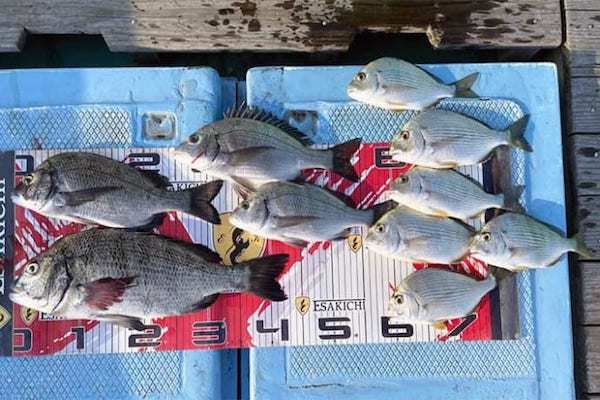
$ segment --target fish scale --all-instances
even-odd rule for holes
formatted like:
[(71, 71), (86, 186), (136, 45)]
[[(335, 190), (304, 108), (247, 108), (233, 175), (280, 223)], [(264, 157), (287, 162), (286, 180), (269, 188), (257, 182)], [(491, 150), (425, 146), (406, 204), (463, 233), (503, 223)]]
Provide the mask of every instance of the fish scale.
[(212, 295), (224, 292), (252, 291), (258, 295), (278, 302), (286, 298), (275, 278), (279, 275), (285, 266), (288, 255), (271, 256), (247, 261), (231, 266), (222, 265), (217, 254), (203, 247), (148, 234), (124, 230), (106, 229), (91, 229), (62, 238), (33, 261), (39, 266), (39, 273), (32, 275), (25, 272), (16, 281), (10, 297), (15, 302), (48, 313), (70, 319), (97, 319), (139, 327), (139, 320), (181, 314), (209, 306), (217, 298)]
[[(388, 308), (392, 315), (397, 315), (413, 322), (428, 322), (443, 321), (463, 317), (472, 311), (480, 301), (482, 297), (496, 286), (495, 278), (490, 274), (486, 279), (479, 281), (459, 273), (437, 268), (425, 268), (412, 273), (401, 282), (391, 298)], [(399, 294), (404, 295), (404, 301), (400, 304), (395, 300)]]

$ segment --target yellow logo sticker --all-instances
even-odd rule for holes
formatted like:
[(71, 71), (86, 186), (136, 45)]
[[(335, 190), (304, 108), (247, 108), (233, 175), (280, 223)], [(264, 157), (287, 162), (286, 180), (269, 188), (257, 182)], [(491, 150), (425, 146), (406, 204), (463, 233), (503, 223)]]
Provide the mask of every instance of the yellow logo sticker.
[(244, 231), (230, 224), (229, 219), (231, 213), (220, 214), (221, 224), (214, 225), (213, 236), (213, 242), (216, 250), (222, 259), (225, 265), (230, 265), (256, 258), (261, 256), (265, 248), (266, 240), (261, 237)]
[(4, 307), (0, 306), (0, 329), (1, 329), (10, 321), (11, 317), (11, 315)]
[(307, 314), (310, 308), (310, 298), (306, 296), (299, 296), (295, 298), (295, 306), (298, 312), (303, 316)]
[(38, 317), (38, 313), (36, 310), (26, 307), (22, 306), (21, 308), (20, 306), (20, 316), (22, 321), (28, 326), (30, 326)]
[(352, 251), (356, 253), (357, 252), (361, 249), (362, 245), (362, 235), (352, 234), (347, 237), (347, 241), (349, 246)]

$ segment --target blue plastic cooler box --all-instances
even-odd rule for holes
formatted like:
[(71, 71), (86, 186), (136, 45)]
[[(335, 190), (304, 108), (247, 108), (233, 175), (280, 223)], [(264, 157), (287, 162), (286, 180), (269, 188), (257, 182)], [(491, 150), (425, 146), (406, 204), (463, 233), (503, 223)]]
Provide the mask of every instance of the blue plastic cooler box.
[[(38, 146), (47, 149), (93, 148), (97, 147), (170, 146), (177, 144), (199, 127), (220, 118), (224, 109), (236, 100), (236, 82), (222, 79), (211, 68), (124, 68), (119, 69), (60, 69), (0, 71), (0, 151)], [(238, 351), (228, 351), (212, 351), (11, 358), (0, 358), (3, 383), (0, 387), (0, 399), (96, 399), (160, 398), (203, 399), (237, 398), (237, 367)], [(149, 125), (148, 118), (155, 116), (159, 123)]]
[[(520, 333), (517, 339), (480, 342), (420, 343), (256, 349), (250, 350), (250, 396), (254, 399), (328, 399), (340, 397), (351, 399), (380, 398), (413, 399), (574, 399), (572, 346), (569, 283), (567, 260), (564, 256), (558, 266), (548, 270), (521, 274), (518, 279)], [(542, 63), (524, 64), (505, 64), (433, 65), (424, 67), (448, 84), (477, 70), (482, 74), (473, 89), (481, 96), (510, 99), (532, 117), (525, 136), (535, 150), (532, 154), (522, 155), (512, 180), (527, 186), (521, 201), (531, 215), (565, 230), (565, 198), (563, 176), (559, 98), (556, 69), (553, 64)], [(249, 105), (264, 108), (289, 121), (318, 141), (333, 143), (346, 140), (354, 135), (363, 135), (364, 141), (387, 141), (396, 128), (383, 118), (388, 113), (351, 102), (344, 90), (359, 67), (271, 67), (251, 69), (247, 75), (247, 98)], [(481, 111), (484, 120), (492, 117)], [(499, 110), (500, 114), (515, 111)]]
[[(35, 358), (0, 358), (0, 370), (4, 371), (4, 385), (0, 386), (0, 398), (86, 399), (90, 398), (273, 399), (327, 399), (341, 397), (356, 399), (387, 397), (395, 399), (574, 399), (571, 326), (567, 262), (564, 258), (555, 269), (522, 274), (519, 279), (519, 311), (520, 335), (517, 339), (488, 342), (329, 346), (248, 350), (39, 357)], [(358, 67), (270, 67), (249, 70), (246, 87), (230, 79), (222, 79), (210, 68), (171, 68), (75, 69), (0, 71), (0, 150), (37, 147), (62, 148), (173, 146), (199, 127), (220, 117), (225, 108), (242, 100), (246, 88), (248, 103), (289, 119), (319, 142), (333, 143), (346, 139), (354, 127), (371, 135), (365, 141), (388, 140), (391, 126), (350, 110), (357, 107), (345, 95), (345, 88)], [(425, 67), (447, 83), (477, 70), (482, 74), (474, 89), (481, 95), (510, 99), (531, 116), (527, 137), (536, 152), (521, 158), (516, 178), (527, 186), (522, 201), (530, 214), (565, 230), (565, 212), (559, 100), (556, 70), (552, 64), (528, 64), (442, 65)]]

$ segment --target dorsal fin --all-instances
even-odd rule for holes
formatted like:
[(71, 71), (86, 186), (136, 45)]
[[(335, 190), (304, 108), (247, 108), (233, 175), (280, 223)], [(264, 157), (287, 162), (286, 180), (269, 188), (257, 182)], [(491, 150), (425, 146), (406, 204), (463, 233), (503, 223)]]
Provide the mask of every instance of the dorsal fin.
[(276, 127), (287, 133), (304, 145), (314, 144), (312, 140), (302, 132), (286, 123), (267, 111), (252, 107), (247, 106), (245, 102), (240, 105), (242, 106), (229, 108), (224, 114), (224, 119), (233, 118), (238, 118), (249, 119), (261, 122), (263, 122)]
[(173, 185), (172, 184), (167, 177), (162, 175), (158, 172), (153, 170), (148, 170), (138, 169), (139, 172), (153, 184), (157, 188), (165, 189)]

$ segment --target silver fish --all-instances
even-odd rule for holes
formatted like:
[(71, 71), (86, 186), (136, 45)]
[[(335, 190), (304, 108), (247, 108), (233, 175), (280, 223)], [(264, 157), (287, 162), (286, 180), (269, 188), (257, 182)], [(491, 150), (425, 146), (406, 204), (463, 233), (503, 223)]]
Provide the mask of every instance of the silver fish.
[(329, 169), (352, 181), (358, 181), (358, 177), (351, 163), (352, 156), (359, 149), (361, 139), (354, 139), (325, 150), (309, 148), (310, 140), (300, 132), (269, 114), (252, 108), (243, 108), (230, 112), (225, 119), (206, 125), (193, 134), (176, 149), (176, 158), (189, 164), (194, 171), (203, 172), (218, 178), (228, 180), (244, 188), (253, 190), (265, 183), (277, 181), (290, 181), (298, 178), (303, 170), (313, 168)]
[(222, 181), (215, 181), (190, 189), (176, 192), (166, 190), (170, 184), (167, 178), (152, 171), (140, 170), (112, 159), (97, 154), (80, 152), (70, 152), (56, 155), (45, 160), (32, 174), (25, 176), (15, 189), (12, 198), (14, 203), (47, 216), (87, 224), (97, 224), (111, 227), (148, 229), (161, 223), (165, 211), (181, 211), (215, 223), (220, 223), (218, 211), (209, 203), (221, 190)]
[(388, 316), (398, 317), (407, 322), (420, 322), (431, 323), (440, 322), (467, 316), (477, 307), (484, 295), (496, 287), (496, 278), (490, 273), (486, 279), (479, 281), (462, 274), (443, 269), (430, 267), (413, 272), (398, 285), (390, 299), (388, 306)]
[(474, 233), (471, 227), (467, 225), (452, 219), (425, 215), (406, 207), (398, 206), (384, 215), (369, 230), (364, 244), (368, 249), (389, 257), (408, 262), (418, 262), (448, 264), (460, 261), (466, 256)]
[(394, 160), (432, 168), (453, 168), (457, 166), (472, 165), (480, 163), (486, 160), (494, 149), (500, 146), (505, 145), (531, 152), (531, 148), (523, 136), (529, 116), (524, 116), (504, 131), (496, 131), (476, 120), (451, 111), (437, 109), (424, 111), (413, 118), (392, 138), (390, 152)]
[(514, 271), (519, 271), (529, 268), (540, 268), (549, 266), (556, 263), (565, 252), (575, 252), (588, 258), (592, 256), (579, 235), (569, 238), (565, 238), (553, 228), (526, 215), (517, 213), (507, 212), (489, 221), (475, 236), (470, 250), (472, 255), (492, 265)]
[(276, 279), (286, 264), (288, 256), (283, 254), (254, 259), (231, 266), (222, 265), (218, 255), (207, 248), (145, 233), (114, 229), (91, 229), (62, 238), (54, 244), (45, 252), (29, 262), (11, 288), (10, 299), (16, 303), (51, 315), (68, 319), (92, 319), (111, 322), (139, 330), (143, 329), (142, 319), (184, 314), (207, 308), (216, 301), (219, 293), (242, 292), (248, 291), (271, 301), (284, 301), (286, 296)]
[(284, 182), (277, 182), (263, 185), (246, 200), (239, 204), (230, 217), (230, 223), (244, 230), (263, 237), (283, 241), (301, 247), (305, 246), (312, 242), (337, 239), (347, 237), (351, 232), (352, 227), (368, 227), (392, 206), (391, 202), (381, 203), (370, 209), (358, 210), (351, 207), (335, 195), (315, 185)]
[(347, 91), (348, 96), (358, 101), (391, 110), (422, 110), (434, 104), (442, 99), (454, 97), (479, 97), (471, 89), (480, 73), (474, 73), (452, 84), (445, 84), (417, 66), (402, 60), (393, 58), (381, 58), (369, 63), (356, 74), (348, 86)]
[(389, 193), (392, 200), (428, 215), (433, 215), (443, 217), (452, 217), (464, 220), (476, 217), (489, 208), (507, 209), (513, 207), (503, 194), (490, 194), (485, 192), (479, 183), (453, 170), (440, 170), (421, 167), (414, 167), (407, 173), (399, 177), (391, 183)]

